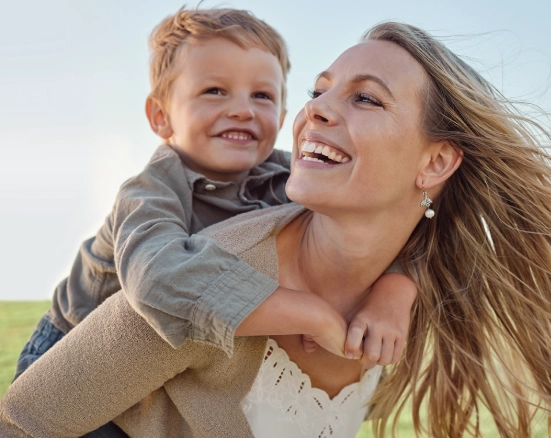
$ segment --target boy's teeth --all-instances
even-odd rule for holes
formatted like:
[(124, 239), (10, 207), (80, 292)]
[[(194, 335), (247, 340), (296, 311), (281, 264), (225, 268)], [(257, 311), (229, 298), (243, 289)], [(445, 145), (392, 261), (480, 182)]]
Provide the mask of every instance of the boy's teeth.
[[(330, 146), (320, 143), (304, 141), (301, 147), (301, 151), (309, 153), (314, 153), (323, 155), (329, 158), (330, 160), (338, 162), (343, 163), (350, 161), (349, 157), (341, 155), (340, 151), (338, 151)], [(303, 156), (302, 158), (311, 161), (321, 161), (319, 159), (307, 156)]]
[(252, 138), (252, 135), (248, 133), (242, 132), (232, 131), (228, 131), (230, 132), (225, 132), (221, 134), (222, 137), (227, 138), (239, 140), (248, 140)]

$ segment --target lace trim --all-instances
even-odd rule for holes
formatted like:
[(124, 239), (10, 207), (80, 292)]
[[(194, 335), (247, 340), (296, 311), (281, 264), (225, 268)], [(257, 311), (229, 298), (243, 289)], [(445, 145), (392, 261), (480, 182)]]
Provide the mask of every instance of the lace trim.
[(302, 433), (323, 438), (334, 436), (339, 427), (346, 423), (352, 411), (363, 410), (375, 391), (382, 368), (379, 366), (367, 371), (360, 381), (345, 386), (332, 400), (324, 390), (312, 387), (310, 377), (301, 370), (296, 363), (291, 360), (285, 350), (279, 347), (273, 339), (269, 339), (266, 348), (262, 366), (249, 393), (242, 403), (243, 409), (246, 414), (255, 404), (266, 401), (280, 412), (278, 420), (289, 422), (298, 423)]

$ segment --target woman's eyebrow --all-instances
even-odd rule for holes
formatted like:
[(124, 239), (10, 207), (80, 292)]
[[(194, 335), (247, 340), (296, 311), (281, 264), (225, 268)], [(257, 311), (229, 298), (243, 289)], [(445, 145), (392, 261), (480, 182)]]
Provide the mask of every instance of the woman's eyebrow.
[(333, 80), (332, 79), (332, 76), (330, 72), (328, 71), (323, 71), (316, 76), (316, 80), (323, 78), (329, 81)]
[[(394, 100), (394, 97), (390, 89), (383, 80), (376, 76), (369, 74), (360, 74), (353, 77), (351, 81), (353, 83), (357, 83), (367, 81), (371, 81), (375, 82), (385, 89), (385, 90)], [(327, 79), (325, 80), (332, 81), (332, 76), (329, 71), (324, 71), (317, 75), (316, 80), (322, 78)]]

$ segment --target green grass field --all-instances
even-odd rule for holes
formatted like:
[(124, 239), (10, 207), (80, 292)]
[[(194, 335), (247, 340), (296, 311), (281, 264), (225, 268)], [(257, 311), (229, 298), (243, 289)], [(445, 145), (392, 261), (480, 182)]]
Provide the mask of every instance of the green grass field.
[(49, 307), (51, 303), (50, 301), (0, 301), (0, 396), (4, 394), (13, 379), (15, 372), (17, 359), (24, 345), (28, 340), (40, 318)]
[[(41, 316), (50, 306), (50, 301), (0, 301), (0, 397), (4, 394), (11, 382), (15, 373), (16, 363), (22, 348), (29, 338)], [(399, 437), (404, 438), (414, 437), (413, 428), (409, 416), (404, 416), (399, 423)], [(496, 431), (489, 416), (482, 416), (481, 421), (483, 436), (491, 438), (499, 436)], [(544, 426), (545, 421), (540, 421), (541, 426), (534, 431), (533, 438), (543, 438), (548, 436)], [(356, 438), (367, 438), (372, 437), (370, 425), (365, 423)]]

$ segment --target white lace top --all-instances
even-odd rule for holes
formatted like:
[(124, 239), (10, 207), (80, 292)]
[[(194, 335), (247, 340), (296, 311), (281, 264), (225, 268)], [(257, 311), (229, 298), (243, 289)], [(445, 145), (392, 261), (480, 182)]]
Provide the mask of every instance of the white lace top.
[(242, 402), (242, 406), (255, 438), (290, 438), (301, 437), (324, 438), (348, 438), (355, 437), (364, 419), (367, 409), (366, 405), (375, 391), (383, 366), (376, 366), (364, 374), (360, 382), (353, 383), (343, 388), (332, 400), (324, 390), (312, 388), (310, 379), (289, 357), (285, 351), (274, 340), (268, 339), (263, 362), (250, 392)]

